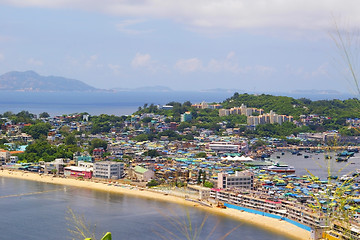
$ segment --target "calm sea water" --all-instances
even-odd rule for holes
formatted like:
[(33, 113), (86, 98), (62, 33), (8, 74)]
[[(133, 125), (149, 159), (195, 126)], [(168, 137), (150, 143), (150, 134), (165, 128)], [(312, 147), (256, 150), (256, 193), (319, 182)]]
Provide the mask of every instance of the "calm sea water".
[[(298, 156), (285, 151), (283, 156), (280, 151), (275, 153), (271, 156), (272, 160), (287, 164), (295, 167), (296, 171), (295, 174), (299, 176), (312, 174), (324, 180), (328, 177), (329, 173), (333, 176), (340, 176), (356, 171), (354, 170), (360, 169), (360, 153), (357, 153), (346, 162), (336, 162), (336, 152), (320, 153), (310, 153), (302, 152), (301, 151), (302, 155)], [(325, 159), (325, 155), (328, 155), (332, 157), (329, 161)], [(308, 155), (308, 158), (303, 157)], [(281, 158), (277, 158), (278, 155)]]
[(51, 93), (45, 92), (8, 92), (0, 91), (0, 113), (7, 111), (11, 111), (15, 113), (26, 110), (32, 113), (38, 114), (42, 112), (48, 112), (51, 116), (81, 112), (87, 112), (93, 115), (105, 114), (124, 115), (131, 114), (137, 110), (139, 106), (143, 106), (145, 103), (158, 105), (157, 104), (163, 105), (172, 101), (182, 102), (189, 101), (193, 103), (199, 103), (203, 101), (212, 102), (218, 102), (223, 101), (227, 98), (231, 97), (234, 93), (221, 92), (217, 93), (199, 92), (119, 92), (115, 93), (109, 92), (55, 92)]
[[(200, 226), (207, 213), (194, 208), (189, 208), (164, 202), (156, 201), (93, 190), (71, 187), (0, 177), (0, 239), (25, 239), (29, 240), (46, 239), (58, 240), (71, 239), (71, 235), (67, 231), (68, 225), (66, 212), (69, 207), (75, 212), (83, 216), (89, 222), (96, 224), (96, 232), (101, 233), (109, 231), (113, 233), (113, 239), (140, 239), (144, 240), (157, 239), (173, 239), (168, 232), (181, 236), (180, 239), (186, 239), (172, 224), (174, 219), (183, 221), (189, 215), (193, 226)], [(209, 239), (219, 239), (227, 233), (238, 226), (226, 239), (258, 240), (285, 240), (285, 237), (235, 221), (231, 219), (213, 215), (209, 215), (202, 230), (199, 239), (206, 239), (216, 224), (216, 228)], [(25, 193), (37, 193), (37, 194), (18, 196)]]

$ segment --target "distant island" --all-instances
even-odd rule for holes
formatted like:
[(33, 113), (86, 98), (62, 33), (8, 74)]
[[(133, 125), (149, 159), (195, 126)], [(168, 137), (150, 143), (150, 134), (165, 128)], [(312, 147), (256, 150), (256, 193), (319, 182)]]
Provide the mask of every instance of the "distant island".
[(81, 81), (57, 76), (42, 76), (37, 73), (33, 71), (27, 71), (23, 72), (15, 71), (11, 71), (0, 76), (0, 91), (16, 91), (39, 92), (45, 92), (78, 91), (103, 91), (103, 90), (95, 88)]

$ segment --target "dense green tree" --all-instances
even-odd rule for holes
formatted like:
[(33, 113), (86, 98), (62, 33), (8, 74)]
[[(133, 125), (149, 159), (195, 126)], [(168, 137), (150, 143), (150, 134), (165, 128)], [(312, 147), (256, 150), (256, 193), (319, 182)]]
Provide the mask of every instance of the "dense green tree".
[(207, 156), (208, 155), (204, 152), (200, 152), (196, 154), (195, 157), (196, 158), (206, 158)]
[(64, 138), (64, 143), (67, 145), (75, 145), (76, 143), (76, 138), (74, 134), (70, 134)]
[(141, 120), (143, 123), (148, 123), (152, 121), (152, 118), (150, 117), (146, 117)]
[(157, 181), (153, 179), (151, 179), (146, 185), (146, 186), (151, 187), (158, 186), (160, 183)]
[(49, 118), (50, 117), (49, 113), (45, 112), (43, 112), (39, 114), (39, 117), (42, 118)]
[(159, 156), (161, 156), (161, 155), (157, 150), (153, 149), (152, 149), (150, 150), (149, 150), (143, 153), (144, 156), (148, 156), (152, 158)]
[(107, 146), (107, 141), (100, 139), (96, 138), (96, 139), (91, 140), (89, 146), (89, 152), (92, 153), (95, 148), (103, 148), (106, 152)]
[(26, 133), (31, 135), (34, 139), (38, 139), (42, 136), (47, 136), (48, 133), (51, 128), (51, 125), (48, 123), (44, 123), (40, 122), (33, 125), (27, 126), (26, 126), (21, 130)]
[(203, 185), (205, 187), (209, 188), (213, 188), (214, 186), (214, 184), (213, 183), (209, 181), (205, 181)]
[(352, 128), (344, 127), (340, 129), (339, 132), (342, 136), (360, 136), (360, 129), (358, 128)]

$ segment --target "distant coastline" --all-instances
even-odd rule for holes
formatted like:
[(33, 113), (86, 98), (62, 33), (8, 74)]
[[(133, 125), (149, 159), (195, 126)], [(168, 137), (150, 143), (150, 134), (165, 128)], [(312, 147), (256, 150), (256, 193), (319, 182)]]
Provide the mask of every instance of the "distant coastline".
[(48, 175), (40, 175), (36, 173), (11, 171), (7, 170), (0, 170), (0, 177), (8, 177), (31, 181), (36, 181), (46, 183), (63, 185), (91, 189), (99, 191), (105, 191), (118, 194), (125, 194), (130, 196), (146, 198), (158, 201), (165, 201), (169, 202), (197, 208), (210, 213), (227, 217), (256, 226), (263, 229), (270, 231), (295, 239), (310, 239), (310, 232), (295, 226), (289, 223), (266, 217), (236, 210), (227, 208), (228, 209), (222, 209), (214, 207), (209, 207), (203, 206), (195, 202), (187, 201), (185, 199), (162, 192), (157, 192), (148, 190), (144, 190), (130, 185), (114, 186), (115, 185), (100, 182), (79, 180), (74, 179), (53, 177)]

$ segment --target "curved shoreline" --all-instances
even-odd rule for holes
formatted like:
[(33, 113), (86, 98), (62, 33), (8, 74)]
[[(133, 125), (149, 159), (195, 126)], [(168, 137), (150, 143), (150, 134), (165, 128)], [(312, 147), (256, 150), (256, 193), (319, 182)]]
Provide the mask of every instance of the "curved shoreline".
[(98, 182), (84, 181), (68, 178), (61, 178), (44, 175), (40, 175), (36, 173), (4, 170), (0, 170), (0, 177), (7, 177), (53, 184), (65, 185), (69, 186), (78, 187), (120, 194), (124, 194), (135, 197), (140, 197), (160, 201), (164, 201), (191, 207), (196, 207), (196, 208), (213, 214), (231, 218), (238, 221), (253, 225), (260, 228), (295, 239), (310, 239), (310, 232), (295, 226), (289, 223), (271, 218), (228, 208), (224, 209), (213, 207), (208, 207), (171, 195), (166, 195), (162, 193), (145, 190), (141, 191), (135, 187), (131, 189), (129, 188), (120, 187)]

